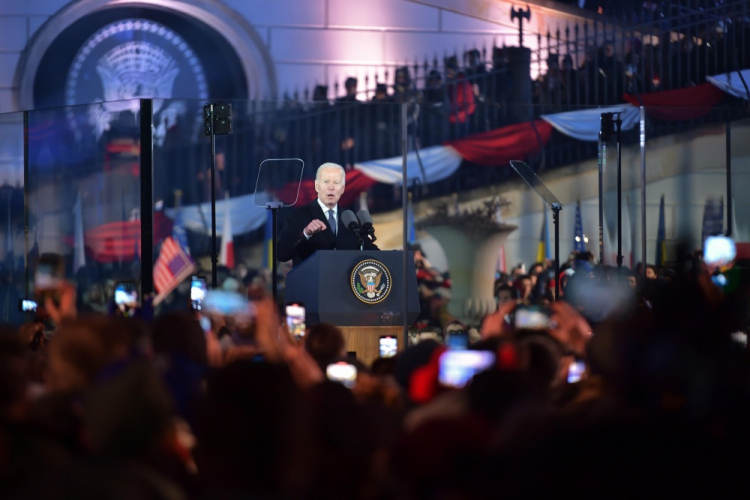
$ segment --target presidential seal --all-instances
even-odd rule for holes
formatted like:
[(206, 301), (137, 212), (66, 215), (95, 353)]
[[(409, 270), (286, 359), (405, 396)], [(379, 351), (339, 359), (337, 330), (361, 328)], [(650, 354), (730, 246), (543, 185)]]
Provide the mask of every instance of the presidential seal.
[(364, 260), (356, 265), (352, 272), (350, 281), (352, 290), (357, 298), (363, 302), (369, 304), (375, 304), (381, 302), (387, 297), (391, 290), (392, 284), (391, 276), (385, 265), (376, 260)]
[[(179, 121), (193, 117), (193, 133), (197, 137), (202, 128), (202, 116), (200, 112), (200, 102), (191, 100), (196, 98), (202, 101), (208, 98), (208, 85), (202, 64), (192, 49), (183, 38), (166, 26), (146, 19), (124, 19), (102, 27), (85, 42), (76, 55), (67, 75), (65, 93), (68, 119), (78, 139), (85, 129), (98, 140), (117, 120), (124, 120), (132, 125), (137, 125), (141, 98), (153, 98), (154, 141), (157, 146), (162, 146), (167, 130)], [(87, 113), (81, 113), (76, 104), (87, 103)]]

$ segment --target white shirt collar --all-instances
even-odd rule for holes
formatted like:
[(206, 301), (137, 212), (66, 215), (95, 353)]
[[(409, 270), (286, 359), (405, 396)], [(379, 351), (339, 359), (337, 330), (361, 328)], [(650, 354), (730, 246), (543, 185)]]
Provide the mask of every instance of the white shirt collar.
[[(321, 198), (317, 198), (318, 203), (327, 219), (328, 217), (328, 210), (332, 210), (324, 204), (320, 199)], [(332, 209), (334, 213), (334, 217), (338, 220), (338, 205), (337, 205)]]

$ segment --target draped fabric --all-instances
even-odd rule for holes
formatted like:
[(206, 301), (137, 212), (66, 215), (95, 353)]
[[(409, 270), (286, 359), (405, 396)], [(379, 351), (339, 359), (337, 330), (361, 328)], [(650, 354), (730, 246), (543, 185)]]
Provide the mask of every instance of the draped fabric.
[[(641, 99), (648, 115), (653, 118), (671, 121), (691, 120), (700, 118), (706, 115), (724, 98), (725, 94), (718, 88), (710, 83), (706, 83), (697, 86), (665, 91), (641, 94)], [(634, 106), (641, 105), (636, 95), (625, 94), (624, 99)]]
[[(750, 88), (750, 68), (740, 71), (742, 78), (738, 72), (733, 72), (707, 77), (708, 81), (722, 91), (735, 97), (750, 100), (750, 95), (747, 90)], [(748, 85), (747, 89), (745, 85)]]
[[(256, 206), (256, 203), (263, 205), (271, 198), (266, 194), (262, 193), (255, 199), (253, 194), (240, 196), (216, 201), (217, 235), (221, 236), (224, 225), (224, 213), (228, 205), (231, 221), (232, 235), (237, 236), (259, 228), (266, 222), (266, 209), (262, 206)], [(198, 205), (183, 206), (179, 209), (182, 222), (185, 228), (201, 234), (210, 235), (212, 231), (211, 220), (211, 206), (209, 202)], [(167, 209), (166, 214), (173, 219), (176, 214), (176, 209)]]
[[(104, 224), (86, 231), (84, 237), (86, 254), (99, 262), (105, 263), (134, 260), (139, 257), (141, 238), (141, 221), (136, 219), (131, 221), (121, 221)], [(154, 212), (154, 241), (157, 242), (171, 234), (173, 224), (172, 220), (161, 212)], [(74, 245), (74, 238), (68, 238), (68, 243)]]
[[(348, 206), (358, 198), (360, 194), (373, 186), (377, 181), (365, 175), (360, 170), (350, 170), (346, 172), (345, 191), (339, 201), (339, 205), (344, 206)], [(298, 183), (290, 183), (277, 193), (278, 198), (286, 204), (293, 204), (296, 197), (298, 199), (294, 206), (301, 206), (314, 201), (317, 197), (317, 193), (314, 186), (314, 179), (304, 179), (299, 187), (299, 194), (297, 195)]]
[(527, 122), (511, 125), (447, 143), (459, 153), (464, 160), (474, 163), (487, 166), (507, 165), (510, 160), (526, 159), (529, 155), (540, 150), (549, 140), (552, 130), (552, 126), (544, 120), (536, 120), (532, 123)]
[(542, 119), (560, 132), (570, 137), (583, 141), (587, 141), (594, 142), (598, 141), (599, 132), (601, 129), (601, 114), (611, 112), (621, 112), (622, 126), (622, 130), (629, 130), (635, 127), (639, 121), (639, 108), (629, 104), (601, 108), (587, 109), (540, 116)]
[[(439, 145), (426, 148), (420, 150), (419, 154), (424, 170), (424, 178), (415, 151), (407, 154), (407, 182), (411, 184), (415, 180), (421, 183), (429, 183), (439, 181), (452, 175), (460, 166), (463, 157), (452, 147)], [(390, 184), (402, 184), (402, 156), (354, 164), (354, 168), (375, 181)]]

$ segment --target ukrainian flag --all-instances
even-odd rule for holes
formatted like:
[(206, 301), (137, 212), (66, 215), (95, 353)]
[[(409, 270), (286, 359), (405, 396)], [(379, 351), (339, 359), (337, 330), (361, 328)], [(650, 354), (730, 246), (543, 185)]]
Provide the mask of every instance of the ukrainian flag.
[(551, 259), (551, 248), (549, 234), (548, 221), (548, 217), (546, 207), (543, 213), (543, 225), (542, 225), (538, 247), (536, 262), (543, 262), (547, 259)]
[(267, 219), (265, 225), (263, 263), (264, 268), (271, 270), (272, 268), (272, 261), (274, 253), (273, 247), (274, 243), (273, 238), (273, 215), (271, 209), (267, 209)]

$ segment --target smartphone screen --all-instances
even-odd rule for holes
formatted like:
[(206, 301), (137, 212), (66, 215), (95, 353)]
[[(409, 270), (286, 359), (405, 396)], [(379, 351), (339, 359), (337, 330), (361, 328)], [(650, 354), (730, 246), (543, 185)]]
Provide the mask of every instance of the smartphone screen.
[(351, 389), (356, 385), (357, 375), (357, 369), (355, 365), (343, 361), (335, 363), (329, 364), (326, 369), (326, 375), (329, 380), (343, 384), (346, 387)]
[(19, 303), (19, 310), (22, 312), (36, 312), (38, 305), (36, 301), (26, 299), (22, 299)]
[(190, 298), (191, 302), (191, 306), (193, 310), (201, 310), (201, 305), (203, 300), (205, 296), (207, 287), (205, 278), (198, 277), (194, 276), (191, 281)]
[(582, 378), (585, 371), (585, 362), (578, 360), (571, 363), (568, 368), (567, 383), (575, 383), (579, 382)]
[(495, 354), (489, 351), (453, 350), (449, 350), (442, 354), (439, 361), (439, 375), (438, 377), (440, 384), (446, 387), (461, 388), (465, 386), (476, 374), (486, 370), (493, 366), (495, 362)]
[(114, 299), (116, 305), (121, 308), (129, 308), (131, 309), (137, 307), (138, 303), (138, 292), (136, 282), (120, 282), (116, 284)]
[(713, 236), (706, 238), (704, 244), (704, 261), (706, 264), (723, 266), (733, 261), (736, 257), (736, 246), (733, 240), (725, 236)]
[(466, 350), (468, 346), (468, 332), (464, 331), (452, 331), (448, 333), (446, 340), (446, 345), (449, 350)]
[(518, 306), (514, 312), (514, 326), (516, 329), (537, 330), (543, 330), (549, 328), (549, 316), (541, 308), (534, 306)]
[(253, 317), (255, 316), (253, 304), (248, 301), (246, 297), (239, 293), (220, 290), (207, 290), (201, 305), (203, 311), (216, 314), (228, 316), (242, 316)]
[(300, 303), (290, 303), (292, 304), (287, 304), (285, 309), (287, 325), (289, 332), (297, 339), (299, 339), (305, 335), (306, 326), (305, 319), (306, 313), (304, 305)]
[(381, 336), (379, 340), (379, 357), (392, 357), (396, 355), (398, 345), (396, 337), (390, 336)]

